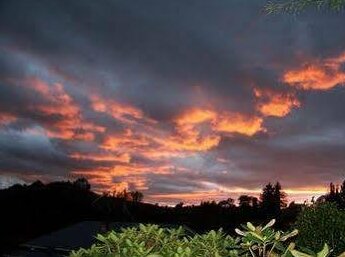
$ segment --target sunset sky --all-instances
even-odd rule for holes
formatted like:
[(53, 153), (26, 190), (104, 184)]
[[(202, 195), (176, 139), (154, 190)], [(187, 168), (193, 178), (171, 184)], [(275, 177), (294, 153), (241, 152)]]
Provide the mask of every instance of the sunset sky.
[(290, 15), (267, 16), (261, 12), (266, 1), (254, 0), (176, 0), (172, 1), (152, 0), (139, 1), (107, 0), (11, 1), (0, 1), (0, 187), (4, 188), (15, 183), (28, 183), (39, 179), (45, 182), (87, 177), (95, 190), (99, 192), (123, 189), (143, 191), (146, 201), (173, 204), (181, 201), (195, 203), (208, 199), (237, 198), (241, 193), (258, 194), (265, 183), (280, 181), (291, 198), (300, 201), (323, 193), (330, 181), (339, 182), (345, 179), (345, 13), (309, 11), (296, 16)]

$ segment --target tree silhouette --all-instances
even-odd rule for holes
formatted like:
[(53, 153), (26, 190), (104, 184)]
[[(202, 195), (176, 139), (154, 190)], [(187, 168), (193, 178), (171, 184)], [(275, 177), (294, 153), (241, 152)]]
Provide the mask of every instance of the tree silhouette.
[(115, 196), (113, 197), (120, 199), (124, 201), (127, 200), (131, 200), (131, 197), (130, 192), (129, 192), (125, 189), (121, 190), (123, 191), (115, 191), (113, 195)]
[(287, 206), (286, 193), (282, 191), (281, 183), (277, 182), (274, 188), (274, 192), (275, 202), (276, 206), (279, 206), (278, 211), (282, 210), (281, 209), (281, 208), (285, 208)]
[(91, 186), (86, 178), (79, 178), (73, 182), (73, 185), (82, 190), (90, 190), (91, 188)]
[(268, 217), (273, 217), (279, 215), (281, 211), (281, 208), (286, 207), (286, 194), (281, 190), (281, 186), (279, 182), (277, 182), (273, 187), (273, 184), (269, 183), (264, 187), (262, 193), (260, 197), (261, 199), (261, 208), (264, 214)]
[(260, 196), (261, 202), (261, 208), (262, 208), (264, 212), (272, 211), (273, 207), (274, 209), (275, 197), (275, 191), (273, 185), (270, 183), (263, 188), (262, 193)]
[(336, 203), (338, 207), (345, 208), (345, 181), (343, 181), (343, 182), (340, 186), (333, 183), (330, 183), (329, 187), (329, 191), (327, 195), (324, 196), (325, 201), (330, 202)]
[(230, 198), (228, 198), (228, 199), (220, 201), (218, 204), (220, 207), (225, 208), (230, 208), (235, 206), (234, 203), (235, 202), (234, 199)]
[(247, 195), (241, 195), (238, 199), (239, 203), (239, 207), (242, 208), (247, 208), (251, 206), (251, 197)]
[(182, 208), (184, 204), (183, 202), (180, 202), (176, 204), (175, 207), (177, 209), (182, 209)]
[(140, 202), (142, 201), (144, 196), (142, 195), (144, 194), (138, 191), (133, 191), (129, 193), (131, 197), (131, 200), (134, 202)]
[(256, 197), (245, 195), (241, 195), (238, 199), (239, 203), (239, 207), (242, 208), (247, 208), (252, 207), (257, 208), (258, 206), (258, 199)]
[(259, 205), (259, 199), (256, 197), (252, 197), (251, 202), (252, 200), (252, 206), (254, 209), (258, 209)]
[(345, 179), (340, 187), (340, 195), (341, 203), (341, 207), (345, 209)]

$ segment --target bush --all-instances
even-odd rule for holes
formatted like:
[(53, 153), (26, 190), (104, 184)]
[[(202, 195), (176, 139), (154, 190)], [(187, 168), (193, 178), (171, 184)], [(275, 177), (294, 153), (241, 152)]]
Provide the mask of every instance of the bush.
[(71, 253), (70, 257), (147, 257), (192, 257), (196, 256), (211, 257), (232, 256), (232, 247), (235, 243), (234, 239), (224, 234), (221, 230), (217, 231), (210, 231), (209, 233), (201, 235), (196, 235), (192, 237), (188, 237), (182, 227), (175, 229), (169, 229), (161, 228), (156, 225), (141, 225), (138, 227), (123, 229), (121, 233), (111, 232), (104, 236), (99, 234), (97, 237), (99, 243), (87, 250), (83, 249)]
[(305, 247), (317, 252), (323, 245), (326, 242), (333, 250), (332, 256), (339, 254), (345, 250), (345, 212), (338, 209), (334, 203), (321, 203), (308, 207), (301, 212), (297, 219), (296, 226), (299, 232), (296, 243), (300, 247)]
[(330, 252), (327, 244), (324, 245), (322, 250), (316, 254), (308, 254), (296, 250), (294, 242), (287, 245), (287, 239), (295, 236), (299, 231), (295, 230), (289, 233), (285, 233), (271, 229), (276, 220), (272, 220), (266, 225), (256, 227), (249, 222), (244, 226), (242, 230), (236, 229), (236, 232), (242, 237), (233, 238), (223, 233), (222, 230), (209, 232), (201, 235), (187, 236), (181, 227), (178, 229), (165, 229), (155, 225), (140, 225), (139, 227), (124, 229), (119, 233), (111, 232), (104, 236), (100, 235), (96, 236), (100, 243), (95, 244), (89, 249), (81, 249), (77, 251), (72, 251), (70, 257), (237, 257), (241, 256), (246, 257), (276, 257), (280, 256), (285, 257), (327, 257)]

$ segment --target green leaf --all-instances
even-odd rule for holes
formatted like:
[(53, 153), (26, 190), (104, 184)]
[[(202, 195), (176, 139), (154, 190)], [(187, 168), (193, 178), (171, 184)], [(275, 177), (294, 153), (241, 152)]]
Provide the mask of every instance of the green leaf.
[(313, 256), (296, 250), (292, 250), (290, 251), (293, 256), (296, 257), (313, 257)]
[(237, 228), (235, 230), (236, 233), (242, 236), (245, 236), (246, 234), (246, 233), (242, 231)]
[(276, 220), (274, 219), (271, 220), (271, 221), (264, 226), (262, 230), (264, 230), (268, 228), (273, 226), (275, 224)]
[(325, 242), (323, 249), (321, 251), (317, 253), (317, 257), (327, 257), (329, 255), (330, 251), (328, 246)]
[(248, 222), (247, 222), (247, 226), (249, 230), (254, 231), (257, 229), (255, 227), (252, 223)]
[(258, 234), (254, 232), (250, 232), (248, 233), (255, 237), (261, 240), (262, 241), (266, 240), (265, 239), (265, 238)]
[(296, 229), (293, 230), (293, 231), (288, 234), (287, 234), (283, 236), (282, 236), (280, 240), (283, 241), (285, 241), (289, 238), (296, 236), (298, 234), (298, 230)]
[(280, 239), (281, 233), (279, 230), (277, 233), (276, 231), (276, 234), (274, 236), (275, 240), (279, 241), (278, 240)]

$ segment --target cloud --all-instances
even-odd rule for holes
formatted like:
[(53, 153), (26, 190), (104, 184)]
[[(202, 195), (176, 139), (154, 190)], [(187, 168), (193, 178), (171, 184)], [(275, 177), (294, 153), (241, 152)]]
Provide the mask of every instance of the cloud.
[(118, 120), (122, 122), (135, 122), (135, 120), (139, 120), (144, 118), (143, 112), (139, 109), (127, 104), (123, 104), (116, 102), (113, 100), (108, 100), (102, 99), (98, 96), (94, 95), (95, 96), (91, 96), (91, 102), (93, 110), (97, 112), (106, 113), (113, 117), (113, 118)]
[(12, 176), (8, 176), (2, 175), (0, 177), (0, 189), (5, 189), (16, 184), (23, 184), (26, 182), (22, 180)]
[(66, 139), (93, 140), (94, 138), (94, 132), (104, 132), (105, 128), (97, 126), (90, 122), (83, 120), (79, 106), (75, 103), (73, 99), (65, 90), (63, 85), (59, 83), (49, 84), (38, 78), (29, 78), (17, 81), (13, 81), (12, 85), (17, 86), (19, 90), (24, 87), (27, 90), (32, 90), (32, 93), (41, 98), (41, 102), (36, 103), (28, 102), (26, 107), (29, 112), (34, 113), (36, 117), (40, 120), (45, 127), (49, 137), (54, 138)]
[(74, 154), (70, 154), (70, 157), (77, 160), (81, 161), (85, 160), (98, 161), (105, 162), (103, 161), (118, 162), (129, 163), (130, 161), (130, 156), (128, 153), (124, 153), (116, 156), (117, 155), (111, 154), (88, 154), (72, 153)]
[(309, 90), (328, 90), (345, 83), (345, 73), (343, 69), (343, 65), (345, 62), (345, 54), (343, 53), (338, 56), (334, 58), (328, 58), (314, 61), (307, 63), (302, 67), (297, 69), (287, 71), (283, 76), (283, 81), (289, 85), (297, 87), (302, 89)]
[(301, 107), (301, 103), (293, 93), (276, 92), (267, 90), (258, 89), (254, 89), (254, 93), (258, 101), (257, 108), (260, 113), (265, 116), (283, 117), (289, 114), (293, 108)]
[(220, 114), (219, 120), (216, 121), (214, 125), (214, 129), (219, 132), (244, 134), (242, 135), (252, 136), (261, 131), (265, 131), (266, 130), (262, 127), (263, 119), (259, 117), (249, 117), (237, 113), (233, 114), (229, 113), (225, 113), (221, 115)]
[(68, 172), (69, 161), (65, 153), (52, 143), (46, 135), (41, 127), (33, 127), (35, 128), (19, 131), (9, 129), (5, 130), (1, 130), (0, 137), (0, 154), (1, 156), (0, 167), (1, 172), (8, 174), (14, 173), (17, 174), (34, 174), (38, 175), (43, 174), (57, 174), (60, 176), (66, 175)]
[(94, 1), (62, 1), (56, 2), (8, 1), (1, 4), (0, 19), (0, 172), (24, 181), (64, 179), (79, 176), (88, 176), (94, 189), (100, 192), (122, 188), (140, 189), (150, 201), (174, 202), (184, 200), (197, 201), (206, 194), (216, 198), (244, 192), (257, 192), (263, 184), (271, 180), (280, 180), (291, 191), (310, 195), (332, 180), (341, 180), (344, 150), (342, 130), (345, 124), (343, 75), (344, 50), (343, 15), (314, 14), (308, 13), (293, 19), (286, 17), (268, 17), (260, 15), (263, 1), (180, 1), (165, 3), (155, 0), (135, 3), (106, 0), (101, 4)]

